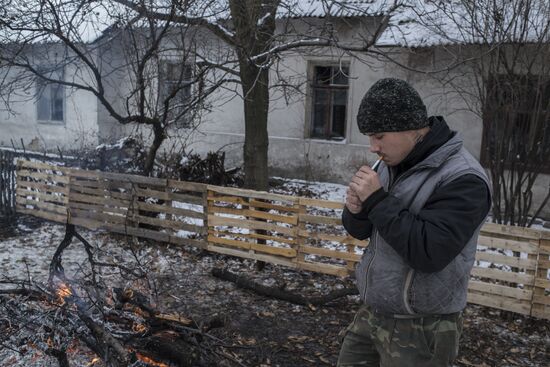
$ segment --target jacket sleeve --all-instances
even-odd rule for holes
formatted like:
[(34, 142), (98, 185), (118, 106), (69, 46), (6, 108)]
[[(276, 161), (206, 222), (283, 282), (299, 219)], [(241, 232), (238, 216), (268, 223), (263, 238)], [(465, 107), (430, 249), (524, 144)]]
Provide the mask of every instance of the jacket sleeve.
[(361, 240), (363, 240), (371, 236), (373, 226), (364, 210), (357, 214), (353, 214), (345, 207), (342, 214), (342, 222), (344, 227), (349, 234), (355, 238)]
[(351, 213), (345, 206), (342, 216), (342, 220), (344, 227), (348, 232), (351, 235), (355, 238), (362, 240), (366, 239), (372, 235), (373, 226), (368, 217), (370, 210), (379, 202), (389, 195), (382, 188), (373, 193), (373, 194), (362, 203), (362, 212), (355, 214)]
[(435, 190), (422, 209), (418, 214), (411, 213), (403, 204), (401, 200), (390, 194), (376, 204), (368, 213), (368, 219), (379, 231), (382, 237), (413, 269), (425, 272), (437, 272), (446, 267), (462, 250), (475, 231), (487, 216), (490, 208), (490, 193), (488, 187), (481, 178), (471, 174), (462, 176)]

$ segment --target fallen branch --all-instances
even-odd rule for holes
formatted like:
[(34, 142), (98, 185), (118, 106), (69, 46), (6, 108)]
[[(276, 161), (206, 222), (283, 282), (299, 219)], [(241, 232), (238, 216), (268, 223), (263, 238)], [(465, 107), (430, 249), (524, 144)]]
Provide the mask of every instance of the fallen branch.
[(212, 275), (218, 278), (232, 282), (241, 288), (251, 290), (260, 295), (283, 300), (294, 304), (305, 305), (320, 306), (339, 298), (349, 295), (354, 295), (358, 294), (357, 288), (347, 288), (339, 289), (322, 296), (307, 297), (297, 294), (289, 292), (277, 287), (270, 287), (257, 283), (250, 279), (240, 275), (235, 274), (225, 269), (217, 268), (213, 268)]

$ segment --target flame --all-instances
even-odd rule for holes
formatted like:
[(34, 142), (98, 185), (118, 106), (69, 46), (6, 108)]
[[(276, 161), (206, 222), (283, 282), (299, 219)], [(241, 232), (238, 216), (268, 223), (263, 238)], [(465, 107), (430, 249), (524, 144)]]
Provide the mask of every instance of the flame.
[(132, 326), (132, 330), (137, 333), (141, 333), (146, 331), (147, 329), (147, 328), (144, 324), (138, 323), (134, 323)]
[(56, 293), (59, 298), (60, 298), (61, 304), (61, 305), (65, 304), (65, 299), (71, 296), (72, 296), (72, 292), (70, 288), (64, 283), (61, 283)]
[(144, 362), (150, 365), (157, 367), (169, 367), (167, 364), (159, 362), (157, 362), (149, 357), (146, 356), (138, 352), (136, 352), (136, 356), (139, 360)]
[(92, 359), (86, 366), (87, 367), (89, 367), (95, 364), (100, 361), (100, 358), (96, 357)]
[(133, 298), (134, 294), (133, 290), (131, 289), (125, 289), (123, 293), (123, 297), (124, 299), (131, 300)]

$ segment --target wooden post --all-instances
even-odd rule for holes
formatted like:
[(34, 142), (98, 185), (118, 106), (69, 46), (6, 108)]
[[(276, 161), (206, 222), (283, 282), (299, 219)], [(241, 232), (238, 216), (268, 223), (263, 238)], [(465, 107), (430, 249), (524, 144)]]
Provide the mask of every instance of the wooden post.
[(544, 237), (539, 240), (539, 250), (537, 264), (537, 268), (535, 272), (535, 284), (533, 290), (533, 296), (531, 308), (531, 316), (548, 319), (550, 319), (550, 295), (546, 295), (546, 290), (550, 288), (550, 280), (548, 280), (548, 271), (550, 267), (550, 235), (543, 233)]
[[(528, 291), (532, 291), (533, 296), (532, 297), (530, 307), (530, 313), (532, 316), (533, 308), (533, 302), (535, 291), (534, 293), (535, 288), (534, 286), (536, 282), (537, 272), (537, 268), (533, 269), (535, 270), (527, 269), (526, 270), (526, 274), (532, 276), (533, 276), (533, 283), (531, 284), (524, 284), (524, 290)], [(538, 254), (530, 253), (527, 255), (529, 260), (533, 260), (536, 262), (538, 258)], [(540, 252), (540, 239), (539, 241), (539, 254)], [(514, 252), (514, 256), (516, 254), (515, 250)]]
[(4, 215), (8, 216), (8, 210), (9, 204), (8, 206), (9, 201), (7, 199), (9, 193), (8, 186), (10, 182), (8, 174), (10, 173), (8, 171), (9, 167), (5, 163), (7, 159), (4, 151), (0, 150), (0, 215)]
[[(14, 191), (21, 190), (22, 190), (22, 179), (20, 175), (18, 173), (15, 178), (16, 190)], [(19, 160), (17, 161), (16, 170), (18, 171), (21, 169), (22, 161), (23, 160)], [(15, 196), (15, 202), (14, 202), (16, 213), (18, 209), (17, 196)]]
[(72, 176), (71, 171), (64, 172), (64, 174), (68, 176), (69, 179), (67, 184), (66, 185), (66, 203), (67, 219), (67, 223), (70, 224), (72, 223), (71, 218), (72, 220), (71, 205), (72, 204), (71, 197), (71, 192), (74, 188), (74, 187), (73, 183), (75, 179), (73, 175)]
[(300, 197), (296, 205), (295, 203), (293, 207), (298, 207), (298, 218), (297, 244), (295, 247), (296, 253), (296, 257), (294, 261), (298, 263), (302, 263), (305, 262), (305, 255), (302, 251), (302, 246), (306, 244), (306, 238), (305, 234), (306, 228), (306, 223), (303, 219), (304, 216), (307, 215), (307, 207)]
[(213, 191), (209, 190), (207, 186), (204, 193), (206, 202), (205, 211), (205, 218), (204, 220), (207, 238), (206, 237), (207, 244), (212, 244), (209, 238), (215, 236), (214, 229), (211, 225), (208, 218), (210, 216), (214, 216), (215, 211), (214, 210), (214, 203), (213, 199), (215, 195)]
[[(347, 269), (349, 273), (353, 273), (355, 269), (355, 264), (357, 264), (353, 261), (350, 260), (346, 261), (346, 269)], [(351, 254), (355, 254), (355, 245), (351, 244), (346, 244), (347, 250), (347, 252)]]
[(201, 194), (202, 198), (203, 212), (203, 234), (207, 236), (209, 232), (208, 217), (208, 216), (211, 212), (210, 207), (209, 209), (208, 194), (208, 190), (206, 184)]
[[(128, 209), (125, 224), (128, 227), (139, 228), (139, 221), (137, 217), (139, 214), (139, 209), (138, 196), (136, 188), (137, 183), (132, 182), (128, 180), (128, 182), (130, 185), (130, 195)], [(137, 241), (137, 237), (132, 235), (132, 239), (135, 244)]]
[[(165, 201), (164, 205), (167, 209), (165, 211), (165, 218), (168, 222), (173, 220), (173, 216), (171, 212), (170, 211), (172, 207), (172, 188), (168, 186), (168, 180), (166, 180), (166, 184), (165, 191), (167, 198)], [(174, 235), (176, 231), (172, 228), (170, 226), (166, 226), (165, 229), (170, 235)]]

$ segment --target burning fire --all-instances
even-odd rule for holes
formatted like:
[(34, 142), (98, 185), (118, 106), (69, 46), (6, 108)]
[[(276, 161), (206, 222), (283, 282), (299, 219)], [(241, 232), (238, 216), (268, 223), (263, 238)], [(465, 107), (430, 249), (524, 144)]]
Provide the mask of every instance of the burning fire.
[(56, 293), (59, 298), (60, 298), (61, 304), (61, 305), (65, 304), (65, 299), (68, 297), (72, 296), (72, 292), (70, 288), (64, 283), (61, 283)]
[(147, 328), (144, 324), (138, 323), (134, 323), (132, 326), (132, 330), (137, 333), (141, 333), (146, 331), (147, 329)]
[(168, 365), (164, 363), (158, 362), (138, 352), (136, 352), (136, 356), (139, 360), (144, 362), (150, 365), (157, 367), (169, 367)]
[(87, 367), (93, 366), (95, 364), (100, 361), (100, 358), (96, 357), (92, 359), (86, 366)]

